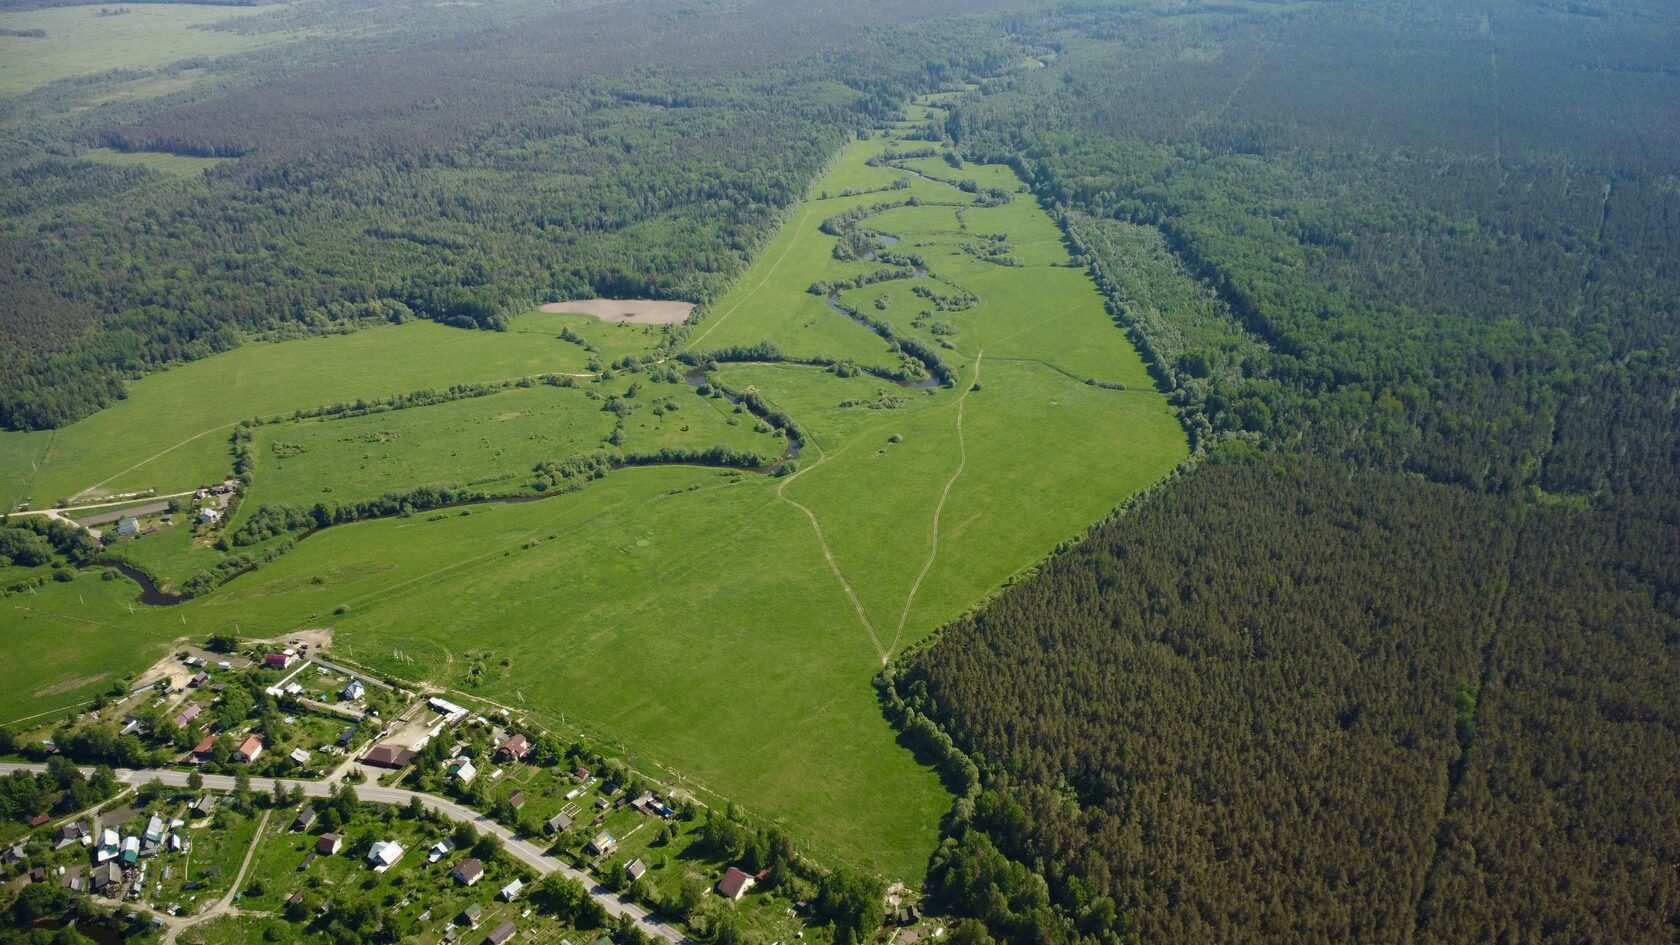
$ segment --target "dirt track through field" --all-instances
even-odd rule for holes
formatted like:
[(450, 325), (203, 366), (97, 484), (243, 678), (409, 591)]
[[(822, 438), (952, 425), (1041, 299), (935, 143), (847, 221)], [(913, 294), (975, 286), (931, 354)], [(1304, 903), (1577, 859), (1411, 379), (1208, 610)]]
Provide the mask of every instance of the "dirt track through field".
[(942, 514), (952, 489), (966, 468), (966, 444), (963, 427), (965, 403), (968, 396), (979, 382), (982, 362), (985, 352), (983, 348), (976, 354), (973, 379), (956, 400), (955, 432), (959, 453), (959, 463), (944, 486), (933, 514), (931, 526), (931, 545), (928, 557), (909, 591), (892, 641), (888, 648), (889, 653), (897, 648), (919, 590), (938, 557)]
[(890, 651), (883, 647), (879, 636), (868, 616), (862, 603), (844, 574), (827, 542), (817, 517), (811, 509), (798, 501), (787, 497), (785, 493), (787, 485), (805, 473), (820, 466), (830, 455), (826, 453), (818, 462), (784, 479), (777, 487), (776, 497), (802, 512), (808, 519), (815, 533), (821, 552), (845, 595), (851, 603), (865, 632), (884, 666), (889, 661)]
[(238, 425), (242, 421), (235, 421), (208, 429), (173, 445), (127, 468), (116, 473), (76, 494), (77, 498), (93, 492), (110, 482), (161, 457), (206, 435), (233, 427)]

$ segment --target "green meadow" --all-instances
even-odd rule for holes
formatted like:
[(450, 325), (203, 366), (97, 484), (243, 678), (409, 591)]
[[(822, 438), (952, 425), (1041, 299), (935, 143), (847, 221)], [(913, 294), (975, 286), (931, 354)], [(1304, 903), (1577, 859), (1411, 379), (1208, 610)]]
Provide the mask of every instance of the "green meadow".
[(228, 159), (197, 157), (156, 152), (123, 152), (105, 148), (94, 148), (81, 152), (80, 157), (86, 160), (117, 166), (132, 167), (144, 167), (161, 173), (179, 177), (191, 177), (200, 175), (207, 170), (226, 163)]
[[(691, 359), (779, 349), (787, 359), (718, 362), (707, 380), (790, 416), (806, 434), (797, 465), (781, 474), (680, 465), (621, 468), (574, 491), (530, 501), (433, 510), (320, 530), (266, 566), (176, 608), (131, 608), (132, 585), (88, 576), (3, 600), (11, 655), (63, 634), (119, 640), (89, 654), (70, 647), (31, 684), (0, 695), (0, 716), (14, 717), (84, 699), (114, 672), (152, 660), (175, 638), (229, 629), (253, 637), (327, 625), (345, 659), (503, 704), (563, 730), (584, 729), (692, 789), (784, 824), (813, 851), (912, 882), (921, 876), (949, 798), (935, 776), (895, 743), (869, 682), (884, 661), (984, 599), (1184, 458), (1186, 438), (1084, 270), (1073, 267), (1056, 227), (1008, 169), (929, 158), (869, 163), (887, 151), (927, 146), (888, 135), (850, 145), (736, 286), (685, 338)], [(500, 336), (411, 323), (333, 337), (250, 346), (136, 382), (130, 399), (56, 434), (4, 434), (0, 484), (34, 498), (198, 484), (229, 473), (229, 434), (239, 419), (459, 382), (590, 372), (589, 359), (655, 353), (662, 333), (534, 313)], [(518, 490), (536, 463), (596, 449), (616, 434), (625, 452), (719, 446), (777, 456), (787, 442), (733, 403), (676, 380), (687, 365), (660, 364), (630, 372), (339, 419), (287, 419), (254, 427), (252, 485), (234, 525), (259, 505), (344, 501), (444, 481)], [(850, 210), (850, 233), (921, 262), (829, 300), (807, 288), (893, 268), (891, 262), (842, 257), (822, 221)], [(124, 545), (124, 555), (179, 574), (214, 560), (183, 529)], [(933, 355), (952, 374), (948, 385), (913, 387), (851, 368), (896, 371)], [(600, 354), (558, 336), (568, 326)], [(851, 362), (837, 371), (796, 361)]]
[(609, 442), (618, 417), (599, 400), (585, 396), (590, 392), (620, 397), (625, 409), (623, 442), (615, 447), (626, 453), (652, 453), (664, 449), (704, 450), (715, 446), (756, 453), (766, 464), (784, 451), (784, 439), (758, 429), (755, 418), (720, 398), (700, 397), (688, 384), (654, 383), (635, 375), (622, 375), (613, 382), (586, 390), (541, 384), (432, 406), (337, 419), (317, 419), (259, 426), (254, 434), (256, 468), (249, 501), (292, 505), (368, 499), (422, 485), (459, 485), (513, 493), (531, 480), (535, 464), (616, 446)]
[(83, 420), (52, 432), (0, 432), (0, 482), (10, 491), (3, 497), (8, 508), (28, 496), (38, 508), (72, 496), (90, 497), (151, 489), (167, 495), (224, 479), (231, 471), (229, 436), (239, 421), (363, 398), (374, 399), (453, 384), (498, 381), (549, 373), (586, 372), (589, 352), (557, 337), (561, 328), (579, 318), (532, 313), (507, 332), (465, 332), (429, 322), (382, 326), (347, 334), (249, 345), (132, 382), (129, 397)]
[(256, 33), (204, 28), (271, 10), (272, 6), (244, 8), (190, 4), (144, 3), (127, 6), (121, 15), (100, 15), (101, 7), (90, 5), (0, 12), (0, 27), (19, 32), (43, 31), (44, 36), (0, 36), (0, 95), (23, 92), (55, 80), (109, 71), (156, 68), (187, 59), (222, 56), (301, 37), (302, 33)]

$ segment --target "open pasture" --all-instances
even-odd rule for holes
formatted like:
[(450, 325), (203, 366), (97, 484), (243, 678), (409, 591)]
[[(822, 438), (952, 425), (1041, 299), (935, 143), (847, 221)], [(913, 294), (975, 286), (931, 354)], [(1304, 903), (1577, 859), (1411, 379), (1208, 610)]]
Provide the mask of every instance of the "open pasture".
[(256, 465), (249, 501), (294, 505), (367, 499), (424, 485), (457, 485), (515, 493), (530, 481), (535, 465), (607, 448), (640, 455), (668, 448), (698, 451), (716, 447), (757, 453), (768, 463), (785, 449), (784, 439), (757, 428), (755, 418), (720, 398), (702, 398), (687, 384), (651, 383), (632, 374), (591, 389), (607, 398), (616, 397), (624, 415), (622, 444), (610, 443), (618, 418), (602, 398), (587, 397), (586, 390), (541, 384), (440, 404), (339, 419), (316, 419), (260, 426), (254, 436)]
[(227, 162), (226, 158), (210, 158), (154, 152), (124, 152), (106, 148), (94, 148), (82, 152), (79, 157), (93, 162), (125, 167), (142, 167), (175, 177), (193, 177)]
[(128, 398), (74, 424), (46, 433), (0, 432), (7, 508), (27, 495), (38, 508), (72, 496), (117, 494), (151, 488), (166, 494), (225, 479), (232, 466), (228, 436), (240, 420), (366, 398), (373, 399), (460, 383), (485, 382), (549, 373), (585, 372), (590, 353), (557, 337), (557, 316), (526, 316), (507, 332), (470, 332), (423, 321), (377, 327), (353, 333), (247, 346), (133, 381)]
[(0, 35), (0, 94), (17, 94), (59, 79), (110, 71), (157, 68), (185, 59), (222, 56), (300, 37), (297, 33), (252, 33), (203, 27), (257, 14), (273, 8), (257, 7), (246, 8), (190, 4), (144, 3), (124, 7), (117, 3), (103, 9), (124, 9), (121, 15), (103, 15), (99, 6), (87, 5), (0, 12), (0, 27), (19, 32), (42, 31), (44, 36)]

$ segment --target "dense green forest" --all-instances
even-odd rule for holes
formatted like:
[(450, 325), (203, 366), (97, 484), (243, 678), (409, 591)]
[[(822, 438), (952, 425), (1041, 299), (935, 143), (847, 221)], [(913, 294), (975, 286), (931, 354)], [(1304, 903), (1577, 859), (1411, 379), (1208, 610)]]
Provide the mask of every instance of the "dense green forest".
[(1258, 7), (1175, 16), (1091, 7), (1014, 20), (1018, 38), (1058, 55), (1038, 76), (958, 102), (945, 131), (969, 152), (1011, 158), (1054, 205), (1208, 457), (885, 676), (887, 709), (965, 791), (934, 869), (934, 888), (973, 941), (1672, 941), (1680, 931), (1680, 807), (1680, 547), (1680, 318), (1680, 202), (1676, 188), (1675, 17), (1659, 6), (1506, 3), (1470, 10), (1447, 4), (1323, 4), (1300, 16), (1272, 16)]

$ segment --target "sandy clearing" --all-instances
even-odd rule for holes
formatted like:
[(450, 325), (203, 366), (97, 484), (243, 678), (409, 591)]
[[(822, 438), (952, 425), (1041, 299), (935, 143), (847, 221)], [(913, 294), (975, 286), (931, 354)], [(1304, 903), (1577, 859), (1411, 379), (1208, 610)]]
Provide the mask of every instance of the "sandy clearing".
[(685, 322), (695, 306), (691, 303), (665, 300), (618, 300), (595, 298), (544, 304), (539, 310), (545, 313), (568, 313), (592, 316), (607, 322), (635, 324), (677, 324)]

